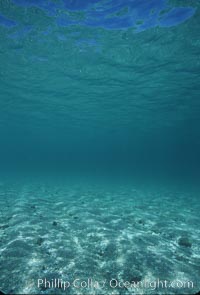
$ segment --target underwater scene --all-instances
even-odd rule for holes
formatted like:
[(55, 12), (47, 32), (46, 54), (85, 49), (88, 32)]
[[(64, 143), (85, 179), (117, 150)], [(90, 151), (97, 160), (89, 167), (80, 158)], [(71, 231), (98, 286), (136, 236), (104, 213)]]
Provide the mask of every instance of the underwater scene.
[(0, 291), (4, 294), (94, 294), (98, 295), (163, 294), (197, 294), (200, 290), (200, 46), (200, 0), (0, 0)]

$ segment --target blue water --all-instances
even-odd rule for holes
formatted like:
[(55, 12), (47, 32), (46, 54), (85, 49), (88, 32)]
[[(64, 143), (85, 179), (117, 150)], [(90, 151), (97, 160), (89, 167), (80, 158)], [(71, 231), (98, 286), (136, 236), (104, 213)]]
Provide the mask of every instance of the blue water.
[(70, 280), (92, 278), (101, 282), (106, 279), (106, 285), (99, 289), (89, 287), (78, 290), (72, 286), (67, 290), (69, 294), (110, 294), (114, 291), (118, 294), (155, 294), (155, 290), (141, 286), (137, 291), (129, 286), (112, 288), (108, 282), (113, 278), (123, 281), (135, 280), (141, 282), (158, 279), (192, 281), (194, 287), (156, 288), (158, 294), (192, 294), (200, 289), (198, 280), (200, 273), (199, 205), (200, 147), (200, 42), (199, 38), (200, 4), (198, 0), (169, 1), (165, 0), (73, 0), (8, 0), (0, 2), (0, 221), (0, 289), (6, 293), (62, 294), (63, 288), (37, 286), (37, 280), (42, 278)]

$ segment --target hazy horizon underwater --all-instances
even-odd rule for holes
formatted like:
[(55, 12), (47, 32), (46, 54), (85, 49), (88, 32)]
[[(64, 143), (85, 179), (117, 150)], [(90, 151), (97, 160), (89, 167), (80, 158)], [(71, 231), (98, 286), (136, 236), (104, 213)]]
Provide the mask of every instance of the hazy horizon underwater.
[(0, 291), (6, 294), (94, 294), (98, 295), (153, 294), (195, 294), (200, 291), (200, 189), (199, 185), (200, 171), (200, 0), (1, 0), (0, 5)]

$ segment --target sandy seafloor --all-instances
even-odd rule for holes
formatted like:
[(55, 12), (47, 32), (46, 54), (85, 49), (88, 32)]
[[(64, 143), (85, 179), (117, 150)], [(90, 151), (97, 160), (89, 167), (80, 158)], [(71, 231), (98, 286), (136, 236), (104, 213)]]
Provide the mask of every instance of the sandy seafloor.
[[(140, 294), (193, 294), (200, 290), (200, 201), (198, 192), (186, 192), (163, 189), (140, 189), (134, 186), (120, 187), (116, 190), (73, 186), (47, 186), (39, 184), (27, 184), (22, 186), (0, 185), (0, 289), (6, 293), (25, 294)], [(70, 282), (71, 286), (64, 291), (63, 288), (45, 288), (44, 284), (38, 288), (38, 279), (46, 279), (50, 281), (57, 279)], [(179, 286), (163, 288), (159, 287), (155, 289), (155, 284), (148, 287), (142, 286), (142, 282), (154, 282), (158, 279), (169, 282), (179, 282)], [(140, 284), (139, 288), (135, 287), (122, 287), (110, 288), (110, 279), (114, 279), (118, 282), (133, 281)], [(73, 285), (74, 280), (87, 281), (89, 278), (100, 283), (96, 285), (76, 289)], [(193, 288), (182, 287), (180, 281), (184, 284), (189, 281), (193, 282)], [(104, 287), (99, 286), (105, 281)]]

